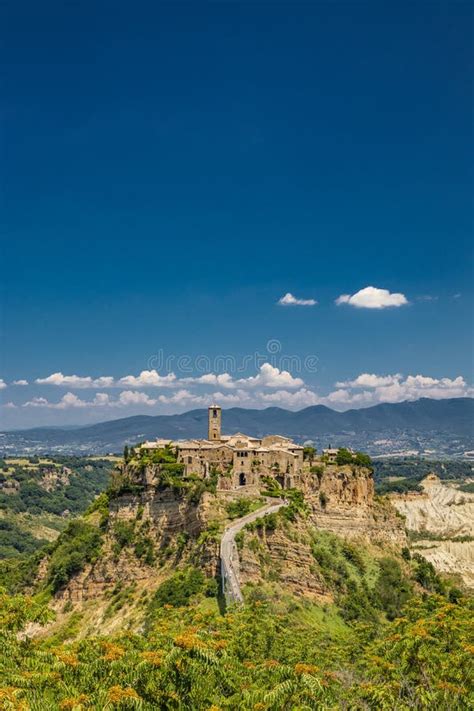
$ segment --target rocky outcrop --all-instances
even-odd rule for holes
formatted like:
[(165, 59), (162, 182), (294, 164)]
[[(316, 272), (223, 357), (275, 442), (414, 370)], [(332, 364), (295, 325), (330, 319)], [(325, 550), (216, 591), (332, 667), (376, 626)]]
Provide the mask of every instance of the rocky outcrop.
[(474, 589), (474, 494), (459, 491), (455, 486), (442, 482), (435, 474), (430, 474), (421, 481), (422, 493), (414, 494), (392, 495), (391, 501), (398, 511), (405, 517), (407, 529), (415, 533), (412, 549), (419, 552), (439, 570), (443, 572), (459, 574), (466, 585)]
[(307, 528), (306, 522), (301, 522), (297, 525), (293, 525), (291, 533), (283, 526), (271, 531), (264, 529), (253, 539), (254, 543), (245, 543), (239, 553), (240, 565), (240, 577), (242, 585), (250, 584), (259, 585), (264, 580), (270, 583), (276, 583), (287, 591), (298, 596), (316, 600), (320, 602), (327, 602), (331, 600), (332, 596), (323, 579), (318, 573), (311, 547), (311, 541)]
[(371, 471), (363, 467), (329, 465), (316, 474), (307, 472), (302, 483), (306, 498), (311, 510), (310, 518), (314, 527), (328, 530), (343, 537), (364, 539), (369, 542), (383, 542), (399, 546), (407, 544), (403, 517), (399, 515), (389, 502), (374, 498), (374, 483)]
[[(259, 488), (243, 486), (233, 491), (213, 491), (209, 481), (181, 481), (178, 476), (168, 476), (172, 468), (163, 472), (159, 465), (136, 466), (132, 463), (121, 468), (115, 479), (115, 495), (110, 498), (107, 525), (102, 520), (103, 544), (97, 560), (88, 564), (56, 595), (53, 605), (60, 617), (65, 606), (87, 616), (80, 629), (91, 630), (98, 626), (107, 631), (128, 625), (136, 629), (143, 615), (143, 604), (162, 582), (180, 566), (193, 565), (201, 568), (211, 577), (219, 572), (219, 545), (222, 532), (229, 520), (227, 510), (229, 503), (241, 497), (257, 500)], [(331, 594), (315, 563), (312, 548), (315, 532), (319, 529), (331, 531), (341, 536), (372, 543), (381, 540), (400, 545), (405, 542), (402, 520), (388, 504), (383, 505), (374, 500), (372, 473), (363, 467), (326, 465), (311, 470), (307, 466), (294, 485), (304, 493), (306, 515), (298, 517), (291, 523), (280, 519), (277, 525), (260, 528), (251, 545), (243, 545), (239, 553), (239, 576), (242, 583), (276, 582), (285, 590), (294, 594), (321, 601), (331, 601)], [(127, 599), (123, 607), (109, 611), (120, 590)], [(86, 520), (99, 526), (101, 514), (97, 511)]]

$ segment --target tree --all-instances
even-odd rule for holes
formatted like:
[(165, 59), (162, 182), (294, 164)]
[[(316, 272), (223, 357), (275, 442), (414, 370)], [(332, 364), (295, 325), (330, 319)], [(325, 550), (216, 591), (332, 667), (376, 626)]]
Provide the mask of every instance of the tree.
[(311, 446), (305, 446), (303, 450), (303, 459), (312, 463), (317, 451), (315, 447)]
[(349, 450), (345, 448), (340, 448), (336, 456), (336, 464), (340, 466), (349, 465), (353, 463), (353, 455)]
[(356, 452), (353, 458), (353, 463), (354, 463), (358, 466), (366, 467), (367, 468), (371, 468), (372, 466), (372, 462), (370, 456), (362, 452)]
[(388, 618), (392, 620), (399, 615), (404, 605), (411, 596), (411, 587), (408, 581), (402, 572), (400, 565), (394, 558), (386, 557), (379, 561), (380, 570), (373, 594), (375, 604), (386, 612)]

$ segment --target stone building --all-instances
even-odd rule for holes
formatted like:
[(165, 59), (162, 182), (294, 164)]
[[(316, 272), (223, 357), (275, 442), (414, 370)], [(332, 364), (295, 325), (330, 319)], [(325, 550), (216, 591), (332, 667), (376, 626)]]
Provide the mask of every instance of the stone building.
[(185, 474), (206, 477), (213, 471), (219, 472), (219, 488), (225, 490), (235, 489), (242, 486), (259, 486), (262, 476), (273, 476), (285, 489), (294, 486), (296, 478), (303, 472), (303, 447), (285, 437), (274, 435), (258, 438), (239, 433), (231, 435), (221, 435), (222, 413), (220, 406), (212, 405), (208, 410), (208, 439), (204, 440), (197, 439), (174, 441), (160, 439), (142, 444), (141, 449), (146, 451), (161, 448), (169, 444), (177, 449), (178, 461), (185, 465)]

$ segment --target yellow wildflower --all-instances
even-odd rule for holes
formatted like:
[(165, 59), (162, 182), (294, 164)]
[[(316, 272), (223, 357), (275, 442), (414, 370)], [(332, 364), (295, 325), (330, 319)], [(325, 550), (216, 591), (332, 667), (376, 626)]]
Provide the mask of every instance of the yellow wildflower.
[(117, 685), (110, 688), (108, 692), (108, 696), (109, 700), (113, 703), (117, 703), (126, 700), (139, 700), (140, 698), (136, 691), (131, 687), (122, 687)]
[(75, 709), (82, 709), (87, 702), (88, 702), (89, 698), (86, 694), (81, 694), (77, 697), (68, 698), (64, 700), (60, 703), (59, 708), (63, 711), (69, 711)]
[(155, 666), (160, 666), (163, 660), (163, 656), (161, 652), (151, 651), (144, 651), (140, 656), (146, 661), (151, 664)]
[(297, 663), (294, 669), (296, 674), (313, 674), (318, 671), (318, 667), (314, 666), (314, 665), (303, 663)]
[(125, 650), (120, 646), (112, 643), (106, 642), (102, 642), (101, 646), (104, 652), (103, 660), (108, 661), (115, 661), (121, 658), (125, 654)]
[(62, 650), (55, 650), (53, 653), (58, 660), (69, 666), (73, 666), (74, 667), (78, 665), (79, 661), (76, 654), (71, 652), (66, 652)]
[(189, 650), (196, 648), (201, 648), (206, 646), (195, 634), (186, 632), (185, 634), (177, 635), (174, 639), (176, 646)]

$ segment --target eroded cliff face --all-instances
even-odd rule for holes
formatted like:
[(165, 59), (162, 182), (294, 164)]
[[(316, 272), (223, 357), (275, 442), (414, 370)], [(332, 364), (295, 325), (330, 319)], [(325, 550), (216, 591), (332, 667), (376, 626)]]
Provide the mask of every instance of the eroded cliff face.
[[(97, 598), (118, 584), (127, 585), (134, 583), (147, 587), (152, 586), (164, 577), (158, 571), (178, 562), (182, 552), (181, 547), (175, 543), (177, 534), (185, 531), (190, 540), (196, 539), (205, 527), (203, 516), (203, 507), (176, 495), (172, 490), (158, 491), (152, 488), (148, 488), (138, 495), (125, 494), (111, 501), (108, 523), (99, 559), (73, 578), (65, 588), (57, 596), (59, 600), (75, 603)], [(150, 554), (149, 558), (139, 556), (136, 551), (137, 545), (144, 540), (146, 546), (151, 540)], [(121, 529), (130, 536), (130, 544), (120, 547)]]
[(322, 576), (318, 573), (311, 547), (310, 522), (302, 521), (296, 524), (271, 530), (265, 529), (250, 537), (244, 530), (243, 542), (239, 555), (240, 580), (242, 585), (252, 584), (257, 586), (263, 581), (276, 584), (289, 593), (324, 603), (332, 601), (332, 594)]
[[(180, 567), (191, 565), (201, 568), (212, 578), (219, 572), (219, 545), (222, 532), (229, 519), (228, 504), (240, 498), (255, 498), (258, 493), (254, 487), (241, 487), (234, 491), (213, 491), (198, 481), (181, 488), (164, 483), (159, 464), (145, 467), (124, 466), (116, 478), (116, 494), (110, 499), (106, 526), (102, 520), (102, 546), (97, 560), (88, 564), (57, 593), (51, 605), (58, 614), (57, 626), (64, 622), (71, 609), (81, 616), (81, 634), (87, 634), (99, 628), (107, 633), (126, 627), (139, 630), (146, 605), (159, 585)], [(280, 522), (274, 530), (263, 532), (257, 548), (242, 547), (241, 555), (242, 583), (274, 579), (288, 592), (323, 601), (331, 599), (331, 595), (317, 569), (312, 551), (312, 534), (318, 530), (328, 530), (346, 538), (360, 541), (362, 546), (382, 540), (398, 546), (404, 543), (403, 521), (388, 504), (383, 506), (374, 500), (372, 472), (360, 467), (326, 466), (323, 471), (310, 472), (309, 467), (295, 484), (304, 494), (306, 515), (291, 522)], [(89, 514), (88, 522), (100, 526), (100, 513)], [(126, 600), (119, 608), (116, 600)]]
[(420, 553), (440, 571), (460, 575), (465, 585), (474, 589), (474, 494), (459, 491), (457, 487), (449, 483), (443, 483), (435, 474), (430, 474), (420, 483), (424, 492), (399, 495), (392, 495), (391, 500), (394, 506), (406, 519), (406, 527), (412, 534), (412, 550)]
[(362, 541), (386, 543), (401, 546), (407, 544), (403, 518), (389, 502), (374, 497), (374, 485), (372, 473), (368, 469), (359, 467), (328, 465), (319, 476), (309, 473), (305, 473), (302, 487), (311, 510), (310, 519), (314, 527), (330, 531), (345, 538), (358, 538)]
[(241, 584), (258, 584), (259, 580), (275, 581), (283, 588), (293, 594), (316, 600), (322, 603), (332, 600), (332, 594), (316, 564), (312, 548), (319, 531), (331, 532), (364, 550), (370, 549), (375, 557), (385, 555), (389, 550), (399, 551), (407, 542), (403, 519), (387, 500), (378, 500), (374, 495), (374, 486), (371, 472), (367, 469), (332, 465), (317, 474), (305, 472), (299, 487), (304, 491), (307, 515), (299, 518), (293, 523), (279, 526), (274, 530), (262, 529), (246, 540), (240, 553)]

